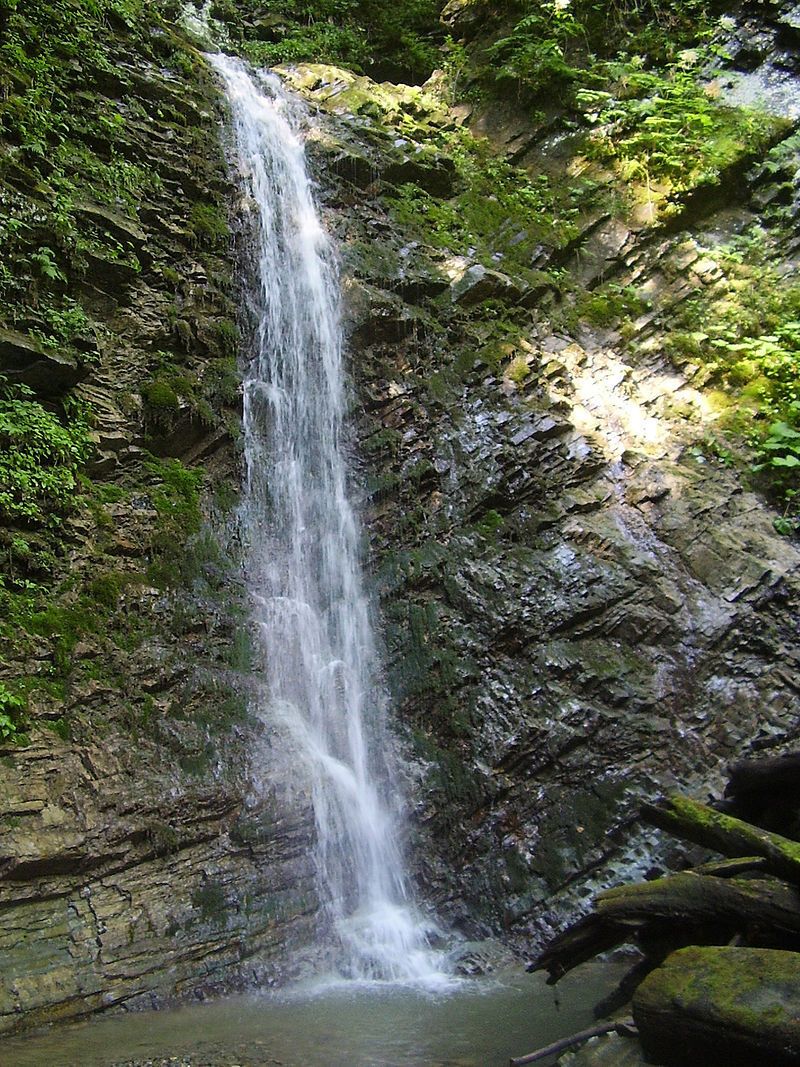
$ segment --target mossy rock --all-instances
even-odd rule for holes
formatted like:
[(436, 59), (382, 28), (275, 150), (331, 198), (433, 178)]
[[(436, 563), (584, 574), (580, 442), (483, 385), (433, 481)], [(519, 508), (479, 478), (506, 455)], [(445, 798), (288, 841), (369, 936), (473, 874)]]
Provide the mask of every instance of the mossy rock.
[(0, 372), (9, 382), (18, 382), (45, 396), (59, 396), (87, 376), (87, 369), (78, 359), (74, 353), (45, 348), (39, 339), (16, 331), (0, 328)]
[(675, 952), (641, 984), (633, 1000), (633, 1014), (646, 1055), (651, 1062), (669, 1067), (694, 1067), (701, 1063), (724, 1063), (728, 1067), (752, 1067), (755, 1063), (781, 1067), (800, 1064), (800, 953), (777, 950), (731, 947), (691, 947)]

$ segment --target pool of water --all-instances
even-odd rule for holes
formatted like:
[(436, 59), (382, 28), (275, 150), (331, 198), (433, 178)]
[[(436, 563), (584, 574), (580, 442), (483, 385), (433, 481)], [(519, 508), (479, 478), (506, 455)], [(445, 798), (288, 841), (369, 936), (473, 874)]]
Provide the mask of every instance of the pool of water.
[(236, 996), (170, 1010), (110, 1015), (23, 1037), (0, 1040), (0, 1062), (5, 1067), (111, 1067), (119, 1064), (173, 1061), (176, 1066), (207, 1067), (500, 1067), (506, 1067), (510, 1056), (522, 1055), (592, 1023), (591, 1007), (621, 975), (621, 968), (591, 964), (566, 977), (555, 990), (546, 986), (543, 977), (511, 970), (500, 977), (466, 980), (445, 993), (431, 994), (406, 989), (344, 986)]

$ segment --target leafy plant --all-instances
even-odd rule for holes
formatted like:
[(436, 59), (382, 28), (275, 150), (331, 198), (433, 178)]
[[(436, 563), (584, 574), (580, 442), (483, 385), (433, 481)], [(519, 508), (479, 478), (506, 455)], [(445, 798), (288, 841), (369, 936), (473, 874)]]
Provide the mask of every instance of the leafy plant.
[(8, 741), (16, 743), (21, 743), (27, 740), (24, 730), (24, 725), (26, 705), (24, 698), (15, 693), (2, 683), (0, 683), (0, 743)]
[[(456, 167), (460, 187), (456, 196), (448, 200), (438, 199), (414, 184), (403, 184), (388, 201), (393, 213), (400, 223), (419, 233), (426, 243), (453, 251), (467, 252), (486, 265), (503, 270), (504, 264), (525, 278), (536, 274), (530, 268), (531, 258), (540, 242), (557, 245), (566, 242), (575, 235), (575, 220), (583, 190), (578, 180), (557, 188), (546, 174), (533, 177), (496, 156), (488, 145), (463, 129), (448, 137), (445, 146)], [(502, 246), (504, 261), (495, 255)]]
[(721, 106), (698, 81), (697, 67), (709, 57), (698, 49), (691, 57), (657, 72), (643, 70), (629, 61), (607, 64), (604, 69), (614, 90), (596, 116), (597, 129), (589, 139), (589, 154), (596, 158), (618, 163), (623, 177), (645, 180), (668, 179), (673, 189), (681, 190), (716, 179), (723, 168), (741, 155), (743, 144), (751, 150), (765, 143), (775, 125), (755, 111)]
[(569, 4), (561, 0), (531, 4), (532, 10), (515, 24), (510, 34), (499, 39), (488, 49), (488, 58), (497, 65), (494, 77), (500, 82), (510, 80), (540, 92), (568, 86), (580, 75), (580, 70), (567, 59), (571, 42), (584, 37), (584, 27)]
[(55, 252), (48, 247), (40, 247), (36, 252), (32, 253), (31, 258), (41, 277), (51, 280), (66, 281), (66, 276), (57, 264)]
[(73, 505), (77, 473), (88, 457), (90, 444), (85, 417), (79, 412), (63, 421), (36, 400), (31, 390), (24, 386), (6, 387), (0, 390), (0, 517), (38, 524), (59, 522), (59, 514), (67, 511)]

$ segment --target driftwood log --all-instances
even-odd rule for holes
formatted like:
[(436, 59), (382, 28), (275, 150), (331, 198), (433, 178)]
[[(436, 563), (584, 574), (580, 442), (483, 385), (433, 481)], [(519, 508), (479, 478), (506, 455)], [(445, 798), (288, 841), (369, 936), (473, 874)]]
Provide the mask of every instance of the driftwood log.
[(633, 1019), (620, 1022), (614, 1022), (600, 1025), (585, 1029), (526, 1055), (510, 1058), (509, 1067), (520, 1067), (541, 1061), (591, 1039), (591, 1038), (611, 1033), (616, 1033), (626, 1036), (634, 1036), (636, 1032), (633, 1023)]
[(673, 949), (700, 939), (720, 944), (739, 934), (750, 944), (769, 947), (775, 944), (800, 943), (800, 892), (794, 885), (774, 879), (726, 878), (690, 871), (648, 882), (614, 888), (598, 895), (592, 912), (573, 925), (548, 945), (530, 966), (530, 970), (547, 970), (549, 984), (557, 982), (565, 973), (601, 952), (623, 943), (636, 943), (658, 961)]
[(654, 804), (645, 804), (642, 809), (642, 816), (646, 822), (684, 839), (731, 857), (763, 856), (767, 871), (796, 884), (800, 884), (800, 843), (778, 834), (760, 828), (694, 800), (678, 795), (673, 795)]
[[(634, 1016), (648, 1054), (671, 1067), (691, 1067), (718, 1059), (717, 1053), (724, 1048), (723, 1062), (749, 1067), (753, 1063), (800, 1064), (800, 1024), (796, 1024), (796, 1000), (800, 992), (800, 814), (800, 752), (783, 757), (744, 761), (733, 766), (725, 799), (712, 806), (676, 794), (642, 807), (643, 821), (723, 856), (692, 869), (639, 884), (617, 887), (597, 895), (592, 911), (552, 940), (527, 969), (547, 971), (550, 985), (576, 966), (622, 943), (637, 946), (639, 957), (614, 992), (595, 1008), (596, 1017), (606, 1018), (633, 999)], [(737, 975), (737, 967), (750, 965), (763, 976), (755, 983), (750, 974)], [(785, 1010), (780, 998), (787, 981), (792, 986)], [(757, 1000), (768, 984), (774, 1004)], [(701, 985), (705, 991), (696, 1003), (692, 998)], [(739, 816), (752, 813), (753, 823)]]

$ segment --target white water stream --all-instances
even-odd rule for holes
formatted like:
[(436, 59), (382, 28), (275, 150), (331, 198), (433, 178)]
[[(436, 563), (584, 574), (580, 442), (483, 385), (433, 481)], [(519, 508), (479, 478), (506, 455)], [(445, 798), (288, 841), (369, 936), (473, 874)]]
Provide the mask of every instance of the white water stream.
[(310, 780), (317, 834), (316, 861), (320, 891), (330, 927), (340, 947), (336, 968), (348, 978), (434, 984), (443, 981), (438, 955), (428, 945), (426, 925), (409, 898), (399, 840), (397, 806), (390, 797), (385, 728), (386, 698), (379, 680), (379, 660), (361, 573), (359, 524), (348, 496), (343, 430), (346, 398), (339, 310), (339, 284), (334, 254), (314, 204), (301, 135), (303, 110), (272, 74), (253, 74), (239, 60), (219, 54), (208, 57), (224, 81), (230, 103), (241, 178), (257, 235), (254, 304), (258, 323), (255, 350), (244, 380), (245, 501), (243, 515), (249, 544), (248, 579), (256, 611), (268, 696), (261, 713), (289, 735)]

